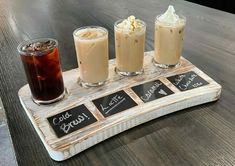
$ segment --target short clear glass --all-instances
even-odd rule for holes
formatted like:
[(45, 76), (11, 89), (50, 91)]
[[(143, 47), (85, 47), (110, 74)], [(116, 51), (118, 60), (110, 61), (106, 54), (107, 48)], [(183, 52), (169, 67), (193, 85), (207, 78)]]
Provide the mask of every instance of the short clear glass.
[(156, 17), (155, 24), (155, 35), (154, 46), (155, 50), (154, 57), (153, 61), (156, 66), (162, 68), (171, 68), (180, 65), (180, 59), (183, 45), (184, 35), (185, 26), (186, 22), (186, 18), (183, 16), (178, 16), (180, 17), (180, 21), (176, 23), (172, 24), (168, 24), (160, 21), (159, 19), (160, 15)]
[(80, 75), (79, 82), (83, 87), (93, 87), (100, 86), (104, 84), (108, 77), (108, 32), (105, 28), (97, 26), (85, 26), (87, 27), (83, 27), (76, 29), (73, 33), (74, 41), (76, 50), (77, 60), (78, 62)]
[(19, 53), (22, 61), (31, 92), (33, 101), (38, 104), (49, 104), (61, 100), (65, 95), (65, 91), (61, 68), (60, 61), (59, 57), (58, 44), (57, 40), (49, 38), (42, 38), (40, 39), (36, 39), (23, 42), (17, 47)]
[(142, 21), (137, 19), (137, 21), (142, 25), (137, 29), (133, 31), (127, 30), (116, 26), (124, 20), (118, 20), (114, 25), (115, 41), (115, 45), (116, 65), (116, 69), (115, 67), (116, 72), (120, 75), (129, 76), (133, 76), (138, 75), (143, 73), (144, 52), (145, 48), (145, 42), (146, 26), (145, 22)]

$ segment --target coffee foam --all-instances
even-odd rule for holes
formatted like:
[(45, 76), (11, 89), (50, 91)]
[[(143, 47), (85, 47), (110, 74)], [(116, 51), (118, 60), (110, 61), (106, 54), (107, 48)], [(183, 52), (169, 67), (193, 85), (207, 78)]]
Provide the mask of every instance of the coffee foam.
[(101, 37), (105, 35), (106, 33), (104, 30), (96, 28), (85, 28), (87, 29), (82, 29), (77, 31), (75, 34), (79, 39), (89, 40), (92, 39), (96, 39)]

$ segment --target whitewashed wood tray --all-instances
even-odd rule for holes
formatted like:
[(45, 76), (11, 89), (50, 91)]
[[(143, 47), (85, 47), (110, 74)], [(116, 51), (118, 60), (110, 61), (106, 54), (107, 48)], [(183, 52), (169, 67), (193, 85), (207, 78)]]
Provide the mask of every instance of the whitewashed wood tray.
[[(114, 71), (114, 60), (110, 60), (110, 65), (109, 78), (106, 84), (100, 87), (87, 89), (81, 87), (77, 82), (79, 74), (79, 69), (75, 69), (64, 72), (63, 74), (65, 85), (68, 91), (67, 96), (62, 101), (49, 105), (36, 105), (31, 99), (30, 89), (28, 85), (23, 86), (18, 93), (21, 103), (28, 116), (49, 154), (51, 158), (57, 161), (61, 161), (69, 158), (98, 143), (117, 134), (136, 126), (167, 114), (197, 105), (217, 100), (220, 96), (221, 90), (221, 86), (191, 63), (182, 57), (180, 67), (172, 69), (161, 69), (154, 67), (152, 61), (153, 55), (153, 51), (145, 53), (144, 68), (144, 74), (139, 76), (131, 77), (124, 77), (117, 75)], [(63, 136), (59, 137), (52, 128), (47, 118), (52, 117), (69, 109), (80, 105), (84, 104), (96, 119), (97, 121)], [(101, 97), (120, 91), (121, 89), (138, 105), (128, 109), (112, 115), (108, 116), (100, 111), (92, 101)], [(173, 93), (164, 97), (165, 91), (160, 90), (158, 91), (163, 97), (153, 100), (149, 102), (145, 102), (144, 97), (138, 97), (138, 96), (131, 87), (133, 87), (153, 80), (159, 80), (170, 89)], [(194, 84), (192, 89), (188, 90), (177, 88), (177, 83), (173, 84), (166, 78), (168, 77), (188, 72), (193, 72), (207, 82), (207, 84), (202, 86), (198, 83)], [(152, 97), (158, 87), (152, 87), (152, 90), (148, 91), (149, 95), (145, 93), (146, 100)], [(180, 81), (181, 76), (176, 80)]]

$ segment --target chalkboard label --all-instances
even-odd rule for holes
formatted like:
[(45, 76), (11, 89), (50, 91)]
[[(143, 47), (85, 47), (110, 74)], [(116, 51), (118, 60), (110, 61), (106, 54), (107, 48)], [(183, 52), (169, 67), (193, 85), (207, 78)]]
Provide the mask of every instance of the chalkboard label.
[(80, 105), (80, 106), (73, 108), (64, 112), (58, 114), (51, 117), (47, 118), (50, 124), (57, 136), (59, 138), (75, 131), (91, 124), (97, 121), (95, 117), (92, 114), (85, 106), (86, 105)]
[(172, 94), (175, 92), (173, 92), (165, 85), (159, 80), (154, 80), (156, 81), (152, 81), (136, 86), (131, 88), (140, 98), (144, 103), (155, 100), (155, 99), (159, 99), (159, 98), (167, 96)]
[(169, 77), (167, 79), (181, 91), (184, 91), (192, 89), (203, 86), (209, 84), (209, 83), (196, 74), (194, 71), (190, 71), (190, 72), (185, 73)]
[(112, 115), (123, 111), (133, 107), (137, 105), (135, 101), (131, 99), (131, 97), (122, 90), (117, 92), (101, 98), (94, 100), (93, 101), (93, 102), (97, 108), (102, 114), (105, 117), (111, 116)]

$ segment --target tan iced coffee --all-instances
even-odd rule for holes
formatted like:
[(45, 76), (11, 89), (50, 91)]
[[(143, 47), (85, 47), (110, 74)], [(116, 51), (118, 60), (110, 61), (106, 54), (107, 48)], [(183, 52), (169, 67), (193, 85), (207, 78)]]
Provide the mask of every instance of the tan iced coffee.
[(183, 43), (184, 31), (186, 21), (184, 17), (183, 16), (181, 17), (176, 14), (173, 6), (170, 5), (165, 13), (159, 16), (157, 16), (155, 23), (155, 50), (154, 61), (157, 66), (164, 68), (175, 67), (179, 62), (182, 50)]
[(105, 28), (94, 26), (92, 27), (83, 27), (75, 30), (73, 34), (74, 38), (75, 45), (78, 63), (80, 70), (80, 76), (81, 84), (86, 87), (102, 85), (106, 80), (108, 77), (108, 32)]
[(141, 74), (143, 71), (144, 50), (145, 46), (145, 40), (146, 24), (142, 21), (138, 19), (134, 19), (136, 18), (133, 16), (131, 16), (126, 19), (117, 21), (114, 26), (115, 34), (115, 43), (116, 65), (116, 70), (118, 74), (129, 76)]

